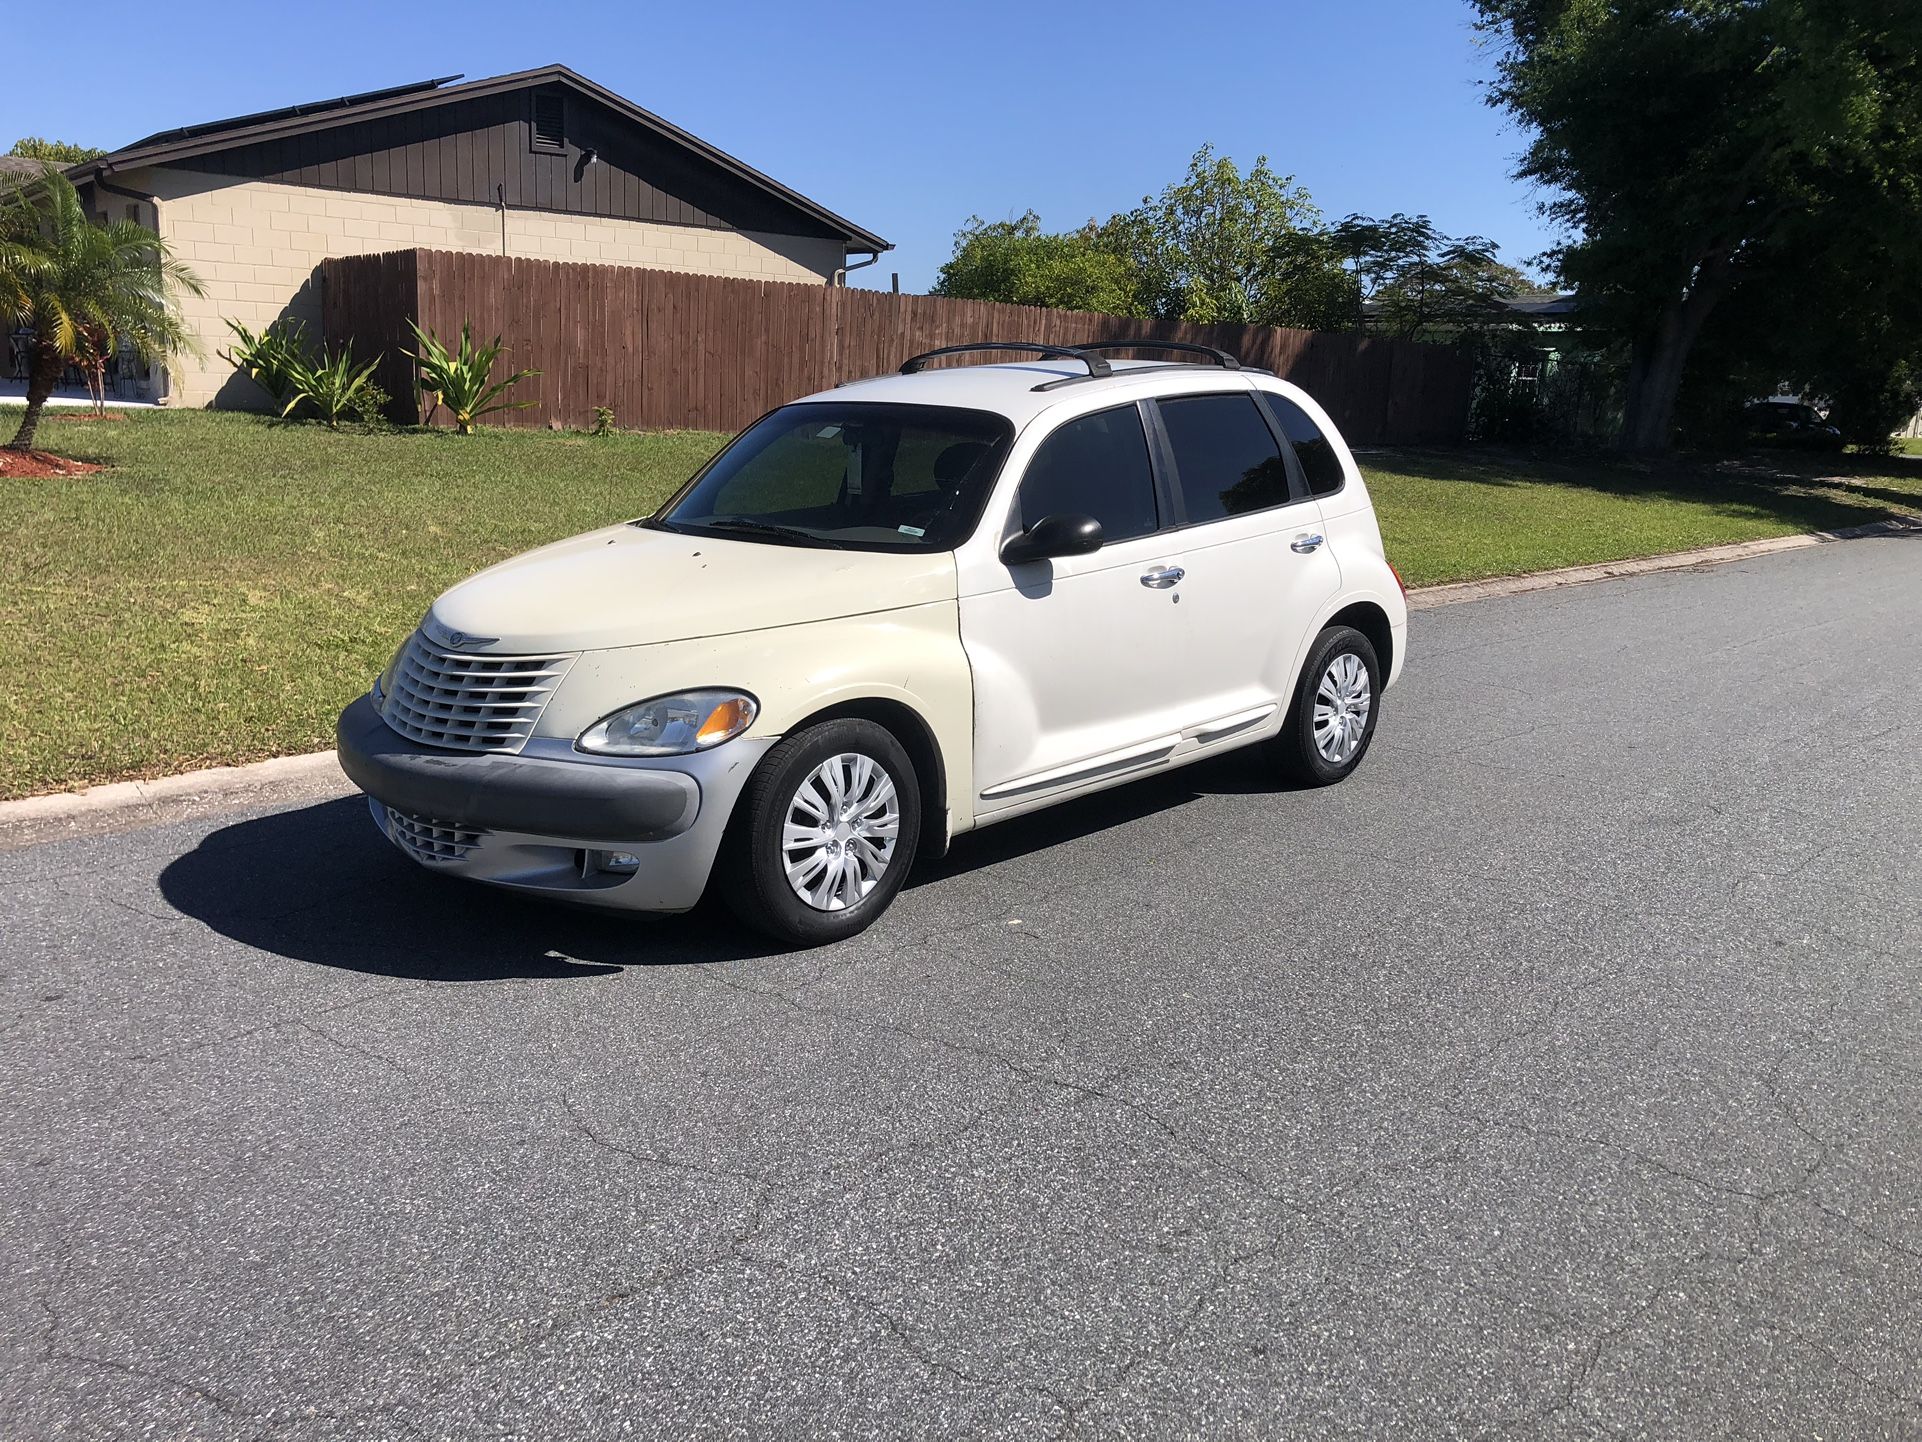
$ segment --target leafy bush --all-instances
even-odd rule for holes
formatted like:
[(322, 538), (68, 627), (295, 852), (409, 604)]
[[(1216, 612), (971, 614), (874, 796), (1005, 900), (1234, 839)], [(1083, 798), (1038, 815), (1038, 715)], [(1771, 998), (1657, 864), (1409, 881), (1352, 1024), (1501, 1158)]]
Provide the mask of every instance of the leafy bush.
[(1474, 440), (1507, 444), (1530, 444), (1540, 438), (1545, 424), (1539, 395), (1534, 388), (1518, 383), (1507, 368), (1488, 367), (1477, 375), (1471, 406), (1469, 433)]
[(1863, 372), (1842, 378), (1834, 387), (1828, 419), (1841, 430), (1844, 441), (1871, 453), (1888, 454), (1895, 449), (1895, 433), (1922, 410), (1922, 361), (1903, 360), (1885, 368), (1866, 367)]
[(323, 346), (316, 361), (310, 364), (302, 360), (297, 367), (293, 394), (283, 407), (282, 416), (290, 415), (303, 403), (310, 404), (330, 429), (338, 430), (343, 418), (361, 415), (370, 402), (372, 385), (370, 378), (379, 361), (379, 355), (362, 365), (355, 366), (350, 342), (332, 354)]
[(352, 413), (355, 419), (368, 428), (392, 429), (393, 425), (386, 413), (392, 398), (386, 390), (369, 378), (356, 394), (352, 407)]
[(594, 422), (591, 433), (599, 438), (609, 436), (614, 432), (616, 416), (613, 408), (605, 406), (595, 406), (594, 411)]
[(516, 383), (541, 374), (536, 370), (519, 370), (499, 381), (491, 381), (491, 373), (504, 348), (498, 335), (489, 343), (477, 346), (473, 343), (469, 323), (463, 323), (458, 349), (452, 352), (432, 334), (409, 322), (421, 349), (413, 358), (417, 366), (417, 386), (422, 396), (431, 398), (428, 416), (445, 404), (459, 434), (468, 434), (477, 420), (496, 411), (530, 407), (535, 401), (504, 401), (499, 398)]
[(225, 322), (236, 338), (232, 351), (219, 351), (221, 357), (260, 386), (277, 406), (284, 409), (298, 385), (300, 371), (308, 361), (304, 322), (290, 318), (272, 322), (257, 335), (237, 321), (229, 319)]

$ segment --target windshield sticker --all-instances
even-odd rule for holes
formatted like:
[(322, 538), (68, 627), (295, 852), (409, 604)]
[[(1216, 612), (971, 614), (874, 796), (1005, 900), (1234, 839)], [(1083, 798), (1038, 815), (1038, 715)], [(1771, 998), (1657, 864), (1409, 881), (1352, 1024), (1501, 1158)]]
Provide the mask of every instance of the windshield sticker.
[(901, 525), (896, 529), (902, 534), (916, 538), (924, 537), (927, 531), (923, 528), (906, 525)]

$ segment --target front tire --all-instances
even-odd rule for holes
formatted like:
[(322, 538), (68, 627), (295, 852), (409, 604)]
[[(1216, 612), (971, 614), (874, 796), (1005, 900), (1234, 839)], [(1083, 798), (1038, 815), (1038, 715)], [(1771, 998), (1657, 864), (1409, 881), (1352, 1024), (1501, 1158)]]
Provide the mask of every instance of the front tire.
[(1294, 697), (1282, 730), (1272, 743), (1273, 756), (1286, 777), (1303, 786), (1325, 786), (1341, 781), (1358, 767), (1372, 740), (1380, 710), (1381, 664), (1368, 637), (1348, 626), (1330, 626), (1318, 636), (1301, 671)]
[(825, 945), (860, 933), (883, 913), (898, 892), (915, 857), (921, 824), (920, 792), (912, 761), (889, 730), (863, 718), (845, 718), (821, 723), (783, 739), (769, 751), (741, 796), (716, 873), (721, 897), (740, 922), (778, 940), (802, 946)]

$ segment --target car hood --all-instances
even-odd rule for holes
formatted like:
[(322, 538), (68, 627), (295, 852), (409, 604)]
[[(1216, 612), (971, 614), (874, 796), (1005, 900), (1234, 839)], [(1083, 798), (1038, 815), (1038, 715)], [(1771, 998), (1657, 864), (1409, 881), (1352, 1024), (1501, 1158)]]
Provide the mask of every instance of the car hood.
[(471, 639), (465, 645), (486, 655), (590, 650), (692, 639), (811, 622), (954, 599), (957, 579), (951, 553), (889, 553), (818, 548), (681, 534), (623, 524), (564, 540), (504, 561), (448, 589), (429, 611), (430, 638), (444, 643), (450, 631)]

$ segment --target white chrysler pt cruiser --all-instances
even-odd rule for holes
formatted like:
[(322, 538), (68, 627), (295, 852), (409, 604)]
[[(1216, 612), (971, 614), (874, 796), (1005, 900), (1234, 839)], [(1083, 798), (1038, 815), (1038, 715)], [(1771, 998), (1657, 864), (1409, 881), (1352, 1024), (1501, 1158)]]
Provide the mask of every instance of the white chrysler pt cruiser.
[[(338, 722), (339, 758), (389, 840), (425, 867), (526, 892), (635, 911), (687, 911), (712, 884), (743, 921), (790, 943), (824, 943), (860, 932), (890, 904), (917, 856), (939, 855), (957, 834), (1234, 748), (1264, 744), (1282, 774), (1306, 785), (1338, 782), (1361, 762), (1405, 657), (1406, 607), (1359, 470), (1326, 414), (1302, 390), (1210, 348), (1132, 343), (1071, 348), (1023, 344), (953, 347), (908, 360), (899, 374), (848, 384), (774, 410), (745, 430), (655, 515), (546, 546), (482, 572), (442, 594), (375, 684)], [(984, 350), (1034, 354), (1032, 362), (924, 368), (931, 358)], [(1192, 355), (1180, 364), (1107, 360), (1103, 349)]]

